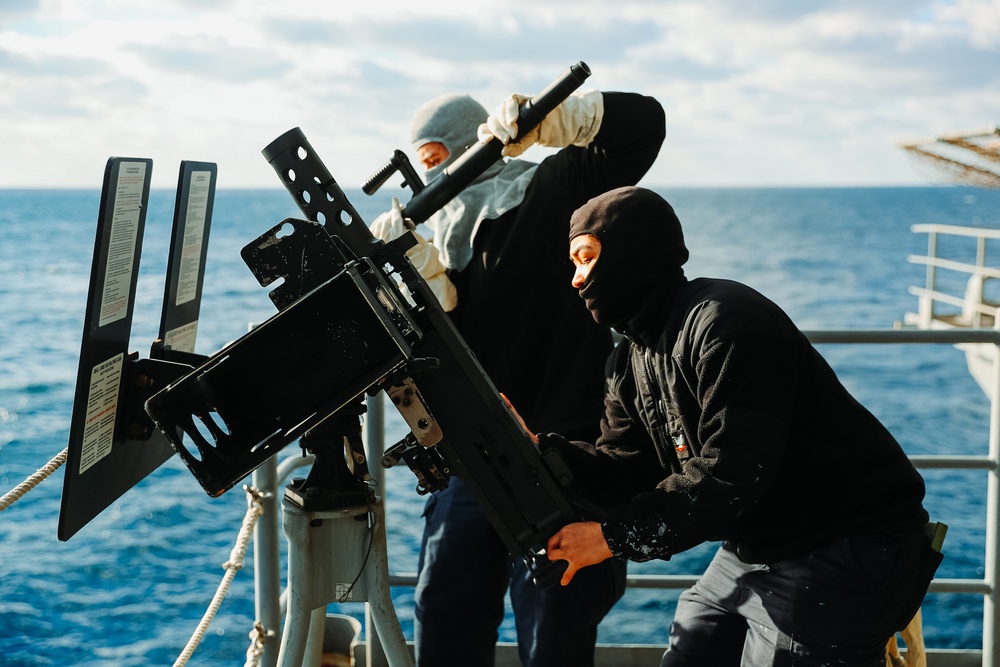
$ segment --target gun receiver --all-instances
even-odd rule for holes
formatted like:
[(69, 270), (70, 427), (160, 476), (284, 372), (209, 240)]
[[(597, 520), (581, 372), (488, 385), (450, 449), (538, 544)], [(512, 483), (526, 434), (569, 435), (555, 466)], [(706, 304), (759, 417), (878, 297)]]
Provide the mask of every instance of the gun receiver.
[[(316, 462), (307, 482), (290, 486), (285, 496), (304, 507), (317, 501), (315, 491), (333, 487), (334, 495), (352, 486), (344, 462), (344, 442), (355, 442), (363, 396), (385, 389), (414, 431), (383, 462), (407, 461), (425, 491), (443, 487), (449, 474), (457, 474), (466, 483), (512, 555), (524, 558), (540, 587), (558, 583), (566, 562), (550, 563), (545, 555), (546, 540), (561, 527), (580, 518), (565, 488), (569, 481), (565, 467), (540, 455), (430, 290), (405, 254), (415, 241), (411, 233), (387, 244), (375, 238), (297, 127), (279, 137), (262, 151), (309, 220), (286, 219), (242, 249), (242, 256), (262, 286), (284, 279), (269, 295), (280, 312), (150, 398), (144, 407), (206, 491), (216, 497), (292, 441), (319, 432), (315, 445)], [(492, 163), (480, 158), (456, 164), (450, 184), (470, 182)], [(576, 85), (551, 86), (536, 109), (554, 108)], [(355, 485), (346, 493), (352, 500), (365, 492)], [(397, 276), (407, 288), (407, 295), (398, 288)]]

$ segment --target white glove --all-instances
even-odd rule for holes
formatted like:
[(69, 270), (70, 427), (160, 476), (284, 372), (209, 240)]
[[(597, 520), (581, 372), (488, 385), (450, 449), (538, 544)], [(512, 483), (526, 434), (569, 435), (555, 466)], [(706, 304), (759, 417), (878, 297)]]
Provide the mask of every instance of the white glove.
[(431, 289), (446, 312), (454, 309), (457, 304), (457, 294), (454, 286), (446, 274), (444, 265), (441, 261), (438, 249), (415, 231), (415, 226), (411, 220), (403, 218), (401, 205), (397, 197), (393, 197), (391, 210), (380, 214), (370, 226), (370, 230), (374, 236), (386, 242), (397, 239), (409, 230), (416, 239), (418, 244), (406, 252), (408, 258)]
[(479, 126), (477, 133), (478, 140), (485, 143), (495, 138), (504, 143), (503, 156), (516, 157), (533, 144), (558, 148), (572, 145), (584, 147), (590, 144), (599, 131), (603, 117), (603, 94), (596, 90), (573, 93), (543, 119), (541, 123), (514, 144), (510, 142), (518, 133), (517, 121), (519, 114), (519, 107), (530, 99), (524, 95), (514, 94), (503, 101), (485, 123)]
[[(477, 131), (477, 136), (480, 141), (487, 142), (497, 137), (505, 146), (516, 136), (518, 131), (517, 122), (519, 115), (519, 107), (527, 102), (531, 98), (518, 94), (513, 94), (508, 98), (502, 101), (493, 114), (488, 117), (486, 123), (480, 125)], [(520, 143), (524, 143), (529, 137), (524, 137)], [(533, 137), (532, 143), (537, 140), (537, 136)], [(538, 134), (533, 131), (529, 136)]]
[(417, 245), (407, 251), (407, 255), (413, 265), (431, 289), (446, 312), (453, 310), (457, 304), (457, 293), (454, 285), (446, 274), (444, 265), (441, 261), (438, 249), (414, 230), (413, 234), (417, 241)]
[(370, 230), (374, 236), (386, 242), (392, 241), (401, 236), (407, 231), (415, 229), (415, 226), (411, 220), (404, 220), (402, 212), (402, 207), (397, 197), (393, 197), (392, 202), (392, 206), (390, 210), (379, 215), (370, 226)]

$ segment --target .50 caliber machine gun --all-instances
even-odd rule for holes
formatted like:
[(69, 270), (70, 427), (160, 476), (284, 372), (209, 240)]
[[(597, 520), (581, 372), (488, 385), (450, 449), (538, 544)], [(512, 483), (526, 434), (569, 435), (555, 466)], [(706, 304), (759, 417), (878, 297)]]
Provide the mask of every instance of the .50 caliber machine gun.
[[(542, 587), (558, 582), (563, 569), (545, 557), (546, 539), (579, 516), (565, 489), (571, 475), (557, 455), (542, 455), (529, 439), (405, 253), (415, 242), (410, 233), (387, 244), (374, 237), (298, 127), (274, 140), (262, 151), (308, 220), (288, 218), (243, 248), (242, 257), (263, 286), (283, 281), (269, 293), (280, 312), (148, 399), (145, 408), (210, 496), (220, 495), (296, 438), (317, 456), (308, 477), (287, 487), (286, 498), (305, 510), (330, 509), (365, 502), (371, 491), (364, 482), (368, 469), (359, 435), (364, 396), (384, 389), (412, 431), (385, 455), (384, 465), (405, 461), (418, 477), (420, 492), (442, 488), (455, 473), (468, 485), (512, 555), (524, 558)], [(501, 157), (501, 143), (477, 143), (425, 188), (398, 163), (391, 162), (365, 185), (372, 191), (402, 167), (414, 194), (402, 213), (418, 224), (426, 220)], [(582, 61), (568, 70), (520, 111), (519, 132), (524, 136), (591, 74)]]

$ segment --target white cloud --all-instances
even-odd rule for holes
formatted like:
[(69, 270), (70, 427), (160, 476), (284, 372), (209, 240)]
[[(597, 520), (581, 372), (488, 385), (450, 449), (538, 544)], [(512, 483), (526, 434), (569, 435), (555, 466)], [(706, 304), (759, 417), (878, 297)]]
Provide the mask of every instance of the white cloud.
[(468, 91), (490, 108), (509, 92), (535, 92), (576, 60), (585, 60), (594, 72), (587, 86), (655, 95), (667, 109), (668, 143), (645, 182), (660, 185), (755, 185), (919, 183), (902, 153), (892, 146), (895, 139), (996, 122), (1000, 103), (995, 66), (1000, 35), (1000, 0), (799, 2), (794, 0), (748, 3), (735, 0), (690, 2), (566, 0), (555, 2), (422, 3), (261, 3), (250, 0), (178, 1), (139, 6), (126, 0), (23, 1), (0, 8), (0, 186), (97, 186), (109, 155), (153, 157), (155, 186), (172, 188), (179, 159), (218, 161), (221, 187), (279, 187), (259, 149), (290, 127), (301, 127), (339, 182), (352, 188), (406, 142), (410, 112), (420, 103), (443, 92)]

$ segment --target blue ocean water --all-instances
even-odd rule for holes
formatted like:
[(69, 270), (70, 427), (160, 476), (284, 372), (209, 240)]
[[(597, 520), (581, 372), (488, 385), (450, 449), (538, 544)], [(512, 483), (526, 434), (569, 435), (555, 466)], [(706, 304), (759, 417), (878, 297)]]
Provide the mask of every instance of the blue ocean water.
[[(240, 489), (210, 499), (175, 456), (65, 543), (56, 538), (63, 474), (62, 469), (0, 516), (0, 643), (4, 666), (172, 664), (196, 626), (219, 583), (247, 505)], [(686, 273), (740, 279), (773, 298), (804, 329), (887, 328), (917, 305), (906, 287), (923, 284), (923, 269), (906, 263), (907, 255), (926, 251), (925, 237), (910, 233), (911, 224), (925, 222), (1000, 227), (1000, 192), (928, 187), (843, 189), (660, 189), (678, 210), (692, 255)], [(100, 195), (98, 190), (0, 190), (0, 453), (0, 495), (8, 492), (67, 445)], [(889, 426), (910, 454), (985, 454), (988, 434), (988, 403), (965, 369), (963, 354), (949, 346), (825, 346), (820, 348), (856, 396)], [(275, 312), (272, 305), (239, 257), (241, 247), (285, 218), (301, 216), (284, 190), (221, 190), (216, 197), (197, 350), (208, 355)], [(982, 471), (927, 471), (929, 511), (951, 526), (939, 577), (974, 578), (983, 576), (986, 479)], [(157, 332), (174, 195), (165, 189), (150, 196), (131, 347), (145, 357)], [(244, 658), (254, 617), (251, 553), (191, 665), (234, 664)], [(601, 643), (664, 643), (677, 592), (629, 590), (600, 628)], [(415, 572), (423, 501), (413, 490), (415, 479), (406, 468), (386, 472), (386, 498), (390, 570), (400, 573)], [(930, 647), (978, 648), (982, 637), (982, 602), (978, 595), (931, 594), (924, 604), (925, 636)], [(691, 574), (701, 570), (715, 546), (705, 545), (668, 561), (631, 565), (631, 573)], [(348, 195), (366, 221), (388, 207), (389, 192), (371, 198), (351, 190)], [(406, 638), (412, 638), (412, 589), (399, 588), (392, 593)], [(406, 431), (392, 410), (387, 411), (387, 443), (396, 442)], [(515, 641), (511, 617), (501, 627), (502, 641)], [(335, 610), (360, 616), (360, 605), (346, 605)], [(845, 442), (844, 455), (865, 459)]]

